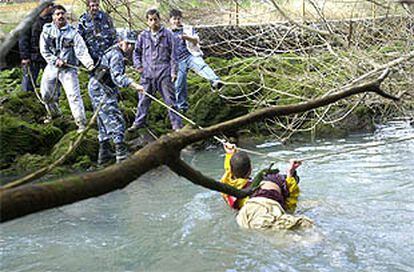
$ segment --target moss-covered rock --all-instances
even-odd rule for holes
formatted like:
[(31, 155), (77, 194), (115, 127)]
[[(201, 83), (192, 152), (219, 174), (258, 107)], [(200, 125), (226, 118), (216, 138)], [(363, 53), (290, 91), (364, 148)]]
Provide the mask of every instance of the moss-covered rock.
[(36, 154), (42, 154), (47, 153), (63, 134), (63, 132), (58, 128), (52, 125), (42, 125), (29, 123), (17, 117), (5, 114), (0, 116), (0, 140), (1, 146), (0, 165), (0, 169), (6, 168), (12, 164), (17, 156), (27, 153)]
[[(90, 129), (86, 134), (80, 144), (66, 159), (65, 163), (70, 165), (74, 163), (78, 162), (80, 157), (88, 156), (91, 161), (96, 161), (99, 147), (97, 136), (98, 132), (94, 129)], [(52, 161), (54, 161), (58, 159), (66, 153), (69, 148), (75, 141), (79, 135), (76, 131), (71, 131), (62, 137), (58, 143), (52, 148), (52, 151), (50, 156)]]

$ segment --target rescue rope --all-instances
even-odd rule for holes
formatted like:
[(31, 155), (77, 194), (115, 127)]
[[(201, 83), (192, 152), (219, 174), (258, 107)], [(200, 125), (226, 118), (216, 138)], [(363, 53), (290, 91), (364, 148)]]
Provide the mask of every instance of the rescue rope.
[[(333, 156), (341, 154), (348, 153), (364, 149), (375, 147), (402, 142), (414, 139), (414, 136), (409, 136), (395, 140), (382, 143), (371, 144), (363, 147), (360, 146), (351, 148), (341, 151), (337, 151), (319, 155), (305, 157), (297, 160), (306, 161), (311, 161), (330, 156)], [(170, 110), (192, 125), (193, 125), (200, 129), (203, 129), (203, 127), (199, 126), (192, 120), (154, 96), (144, 91), (142, 93), (161, 105)], [(247, 153), (259, 156), (271, 158), (275, 161), (288, 162), (290, 159), (283, 158), (270, 154), (268, 154), (243, 148), (237, 147), (238, 150), (243, 151)], [(227, 142), (226, 140), (218, 137), (214, 135), (214, 139), (223, 144)]]
[(1, 189), (8, 189), (16, 187), (30, 182), (38, 179), (48, 173), (54, 168), (59, 165), (63, 163), (71, 153), (77, 149), (84, 137), (96, 120), (99, 112), (103, 104), (106, 101), (107, 97), (106, 94), (101, 100), (92, 117), (89, 122), (84, 131), (79, 134), (75, 141), (71, 142), (67, 150), (63, 155), (53, 162), (42, 168), (36, 171), (21, 178), (11, 182), (1, 187)]
[[(44, 105), (47, 112), (48, 116), (52, 117), (52, 114), (46, 102), (42, 99), (41, 94), (37, 89), (36, 86), (33, 76), (31, 72), (30, 65), (26, 65), (26, 70), (29, 76), (30, 80), (32, 86), (36, 96), (39, 101)], [(51, 93), (51, 97), (53, 98), (55, 94), (57, 89), (57, 85), (59, 80), (60, 69), (58, 67), (58, 70), (56, 80), (54, 86), (53, 92)]]

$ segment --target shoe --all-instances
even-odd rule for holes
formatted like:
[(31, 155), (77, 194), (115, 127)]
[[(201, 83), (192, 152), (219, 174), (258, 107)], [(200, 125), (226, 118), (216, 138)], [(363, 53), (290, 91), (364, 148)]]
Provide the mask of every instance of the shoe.
[(46, 116), (44, 120), (43, 121), (44, 124), (48, 124), (52, 122), (53, 120), (54, 119), (50, 116)]
[(97, 162), (99, 166), (101, 166), (109, 162), (113, 159), (113, 154), (111, 150), (111, 146), (109, 140), (99, 143), (98, 162)]
[(174, 131), (178, 131), (182, 129), (183, 127), (183, 125), (181, 124), (177, 125), (173, 125), (172, 128)]
[(145, 125), (144, 124), (138, 125), (134, 123), (133, 122), (132, 126), (127, 129), (128, 132), (133, 132), (139, 129), (144, 128), (145, 128)]
[(86, 126), (84, 124), (80, 124), (78, 127), (77, 132), (79, 134), (85, 131), (86, 130)]
[(215, 90), (217, 90), (221, 89), (224, 85), (223, 81), (219, 80), (216, 80), (211, 83), (211, 87)]
[(118, 143), (120, 144), (116, 144), (115, 147), (116, 163), (119, 163), (123, 161), (127, 158), (129, 153), (128, 150), (127, 146), (123, 143)]

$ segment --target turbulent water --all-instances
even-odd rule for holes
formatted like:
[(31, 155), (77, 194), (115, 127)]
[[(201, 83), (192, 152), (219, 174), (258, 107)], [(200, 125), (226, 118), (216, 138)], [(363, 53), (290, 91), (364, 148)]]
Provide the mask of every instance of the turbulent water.
[[(235, 214), (226, 207), (219, 194), (194, 185), (170, 172), (167, 168), (161, 168), (147, 174), (121, 191), (60, 208), (32, 215), (0, 225), (1, 271), (414, 271), (414, 167), (414, 140), (395, 143), (397, 139), (414, 135), (414, 130), (408, 121), (399, 120), (380, 127), (372, 134), (360, 134), (341, 139), (285, 147), (275, 142), (267, 142), (250, 149), (285, 158), (337, 153), (336, 155), (305, 162), (300, 171), (302, 192), (298, 212), (315, 220), (315, 228), (306, 231), (267, 233), (240, 230), (235, 221)], [(185, 156), (186, 160), (205, 174), (217, 178), (221, 177), (223, 157), (221, 149), (214, 149)], [(268, 166), (271, 159), (252, 155), (255, 170)], [(340, 152), (357, 148), (361, 149), (350, 153)], [(277, 163), (280, 170), (285, 168), (285, 163)], [(373, 143), (377, 144), (369, 149), (364, 147)]]

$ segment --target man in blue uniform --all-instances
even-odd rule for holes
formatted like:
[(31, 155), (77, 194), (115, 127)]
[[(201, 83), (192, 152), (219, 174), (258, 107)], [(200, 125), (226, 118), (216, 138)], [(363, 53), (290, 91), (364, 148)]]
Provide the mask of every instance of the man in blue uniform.
[(119, 42), (105, 51), (93, 76), (91, 76), (88, 87), (89, 93), (94, 109), (95, 109), (102, 103), (101, 108), (98, 114), (98, 138), (99, 142), (98, 165), (103, 165), (111, 161), (113, 157), (110, 140), (112, 140), (115, 145), (116, 162), (118, 163), (127, 158), (128, 152), (124, 142), (125, 124), (123, 116), (118, 106), (118, 87), (124, 88), (129, 87), (133, 88), (139, 92), (144, 91), (144, 88), (125, 75), (125, 71), (124, 56), (131, 52), (136, 39), (132, 32), (124, 30), (119, 33), (118, 38)]
[(114, 44), (116, 43), (116, 31), (114, 27), (113, 23), (109, 15), (105, 12), (101, 11), (99, 6), (100, 2), (99, 0), (87, 0), (88, 11), (82, 15), (79, 20), (78, 29), (79, 32), (83, 38), (88, 48), (89, 52), (95, 63), (99, 60), (99, 59), (104, 53), (104, 51)]
[[(133, 58), (134, 66), (141, 75), (141, 84), (147, 93), (154, 95), (155, 91), (158, 90), (166, 104), (175, 108), (175, 92), (173, 82), (176, 78), (177, 74), (177, 64), (174, 47), (174, 38), (172, 32), (161, 25), (159, 12), (155, 9), (151, 9), (146, 12), (147, 23), (150, 29), (142, 31), (138, 37), (136, 45), (133, 54)], [(150, 98), (141, 92), (139, 96), (138, 108), (134, 123), (128, 130), (132, 131), (144, 126), (146, 118), (151, 102)], [(169, 117), (173, 131), (182, 128), (182, 119), (176, 114), (169, 110)]]

